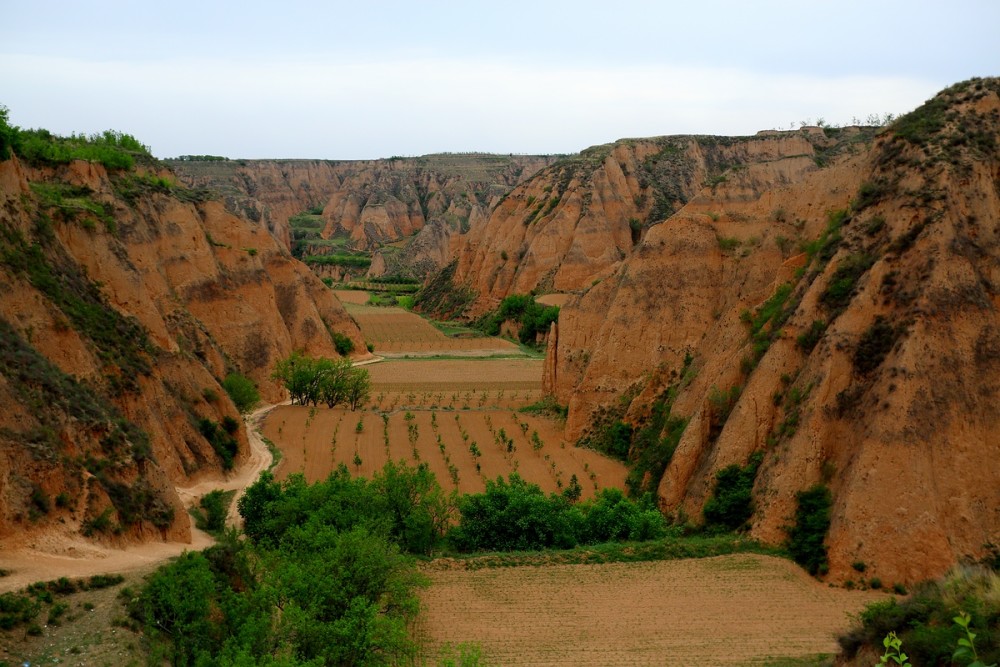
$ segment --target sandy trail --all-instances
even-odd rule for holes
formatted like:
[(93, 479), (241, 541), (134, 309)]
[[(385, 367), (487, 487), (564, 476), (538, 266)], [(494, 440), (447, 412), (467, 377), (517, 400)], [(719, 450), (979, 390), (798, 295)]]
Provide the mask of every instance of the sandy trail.
[[(43, 534), (32, 535), (19, 544), (8, 547), (0, 547), (0, 568), (12, 573), (0, 579), (0, 593), (20, 589), (34, 582), (62, 577), (74, 578), (87, 577), (97, 574), (121, 573), (147, 569), (189, 550), (200, 550), (212, 545), (215, 541), (211, 536), (197, 529), (191, 521), (191, 542), (151, 542), (119, 548), (114, 548), (87, 540), (79, 534), (77, 527), (68, 524)], [(236, 472), (222, 480), (214, 479), (204, 480), (189, 486), (175, 488), (186, 509), (192, 507), (201, 496), (214, 490), (239, 490), (230, 508), (227, 522), (231, 525), (239, 525), (240, 519), (236, 502), (245, 490), (271, 463), (272, 457), (258, 430), (261, 421), (276, 405), (268, 405), (258, 409), (246, 418), (247, 432), (250, 449), (249, 456)]]

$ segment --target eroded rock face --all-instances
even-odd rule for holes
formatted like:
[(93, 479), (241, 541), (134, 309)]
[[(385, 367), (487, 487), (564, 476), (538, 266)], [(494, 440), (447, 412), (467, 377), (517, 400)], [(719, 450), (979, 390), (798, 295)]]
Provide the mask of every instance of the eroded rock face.
[[(933, 115), (933, 122), (902, 120), (872, 142), (859, 141), (838, 155), (773, 153), (773, 160), (747, 164), (712, 178), (668, 219), (650, 227), (627, 257), (562, 310), (549, 388), (570, 408), (566, 436), (575, 439), (592, 427), (595, 418), (631, 389), (622, 419), (637, 426), (646, 422), (652, 402), (673, 386), (672, 414), (689, 421), (657, 489), (664, 511), (699, 520), (719, 469), (763, 451), (764, 459), (754, 485), (753, 537), (781, 544), (794, 517), (797, 493), (822, 483), (833, 493), (832, 522), (827, 537), (831, 580), (858, 578), (850, 564), (865, 561), (867, 574), (888, 583), (935, 578), (959, 560), (981, 558), (1000, 538), (1000, 438), (1000, 344), (1000, 240), (996, 222), (1000, 214), (1000, 82), (995, 79), (956, 85), (915, 115)], [(755, 320), (770, 299), (787, 290), (776, 329), (766, 321), (754, 337)], [(723, 422), (719, 395), (735, 388), (731, 412)], [(679, 375), (689, 354), (693, 362), (683, 378)]]
[[(222, 161), (173, 161), (169, 163), (187, 186), (209, 188), (222, 194), (229, 209), (263, 223), (286, 247), (290, 247), (289, 217), (311, 208), (322, 208), (324, 221), (323, 238), (345, 237), (353, 249), (370, 250), (413, 237), (429, 223), (447, 231), (418, 238), (419, 246), (401, 253), (390, 270), (406, 267), (408, 272), (423, 276), (447, 263), (449, 234), (465, 231), (484, 220), (493, 206), (510, 189), (553, 161), (551, 157), (450, 154), (362, 161), (254, 160)], [(310, 248), (308, 254), (326, 254), (330, 248), (319, 245)]]
[[(0, 421), (0, 536), (45, 530), (59, 522), (106, 539), (188, 538), (188, 523), (173, 486), (200, 477), (221, 475), (224, 460), (218, 450), (233, 446), (236, 465), (246, 455), (247, 443), (236, 412), (219, 382), (230, 372), (237, 371), (256, 381), (265, 400), (281, 400), (284, 391), (269, 378), (276, 360), (299, 348), (315, 355), (336, 356), (330, 330), (349, 335), (358, 351), (366, 350), (361, 334), (330, 291), (262, 226), (228, 212), (223, 204), (184, 190), (149, 187), (138, 173), (107, 173), (102, 166), (81, 161), (50, 169), (27, 168), (13, 158), (0, 163), (0, 246), (0, 330), (5, 370), (0, 385), (5, 407)], [(200, 419), (222, 425), (227, 417), (234, 420), (233, 441), (224, 446), (221, 430), (214, 447)], [(86, 204), (53, 204), (52, 193), (75, 197)], [(104, 217), (83, 211), (87, 205), (104, 212)]]
[(666, 137), (626, 141), (588, 149), (577, 156), (559, 161), (510, 193), (491, 214), (487, 222), (458, 238), (456, 253), (458, 262), (453, 280), (456, 285), (474, 290), (476, 297), (466, 312), (473, 317), (494, 308), (507, 295), (534, 291), (581, 292), (612, 273), (636, 249), (649, 230), (699, 195), (704, 183), (728, 179), (727, 169), (740, 164), (751, 171), (730, 187), (731, 196), (738, 201), (781, 179), (793, 179), (812, 167), (816, 147), (800, 132), (735, 140), (710, 137)]

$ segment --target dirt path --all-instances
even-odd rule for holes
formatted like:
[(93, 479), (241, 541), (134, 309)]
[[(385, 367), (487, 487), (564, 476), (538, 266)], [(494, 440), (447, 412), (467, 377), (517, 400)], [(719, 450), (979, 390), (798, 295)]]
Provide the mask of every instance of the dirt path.
[[(250, 485), (270, 466), (272, 459), (271, 453), (264, 442), (259, 430), (262, 422), (268, 413), (278, 405), (268, 405), (259, 408), (245, 418), (250, 449), (249, 456), (238, 471), (223, 480), (205, 480), (187, 487), (175, 487), (185, 507), (192, 507), (204, 495), (214, 490), (228, 491), (233, 489), (238, 491), (230, 507), (227, 521), (229, 525), (241, 526), (241, 520), (237, 508), (237, 502), (244, 492), (246, 487)], [(285, 405), (291, 403), (287, 401), (279, 405)], [(192, 533), (196, 530), (192, 525)]]
[[(114, 548), (93, 542), (82, 537), (75, 526), (66, 525), (43, 534), (32, 536), (13, 548), (0, 548), (0, 568), (12, 573), (0, 579), (0, 592), (19, 590), (36, 581), (56, 579), (60, 577), (77, 578), (110, 573), (123, 573), (146, 569), (189, 550), (200, 550), (212, 545), (214, 541), (212, 537), (196, 528), (191, 522), (191, 543), (171, 542), (151, 542), (119, 548)], [(222, 480), (205, 480), (189, 486), (175, 487), (185, 508), (193, 506), (201, 496), (215, 489), (239, 491), (230, 509), (227, 523), (238, 526), (240, 519), (237, 510), (236, 502), (244, 490), (257, 479), (258, 475), (270, 465), (272, 457), (258, 430), (260, 423), (274, 405), (268, 405), (253, 412), (246, 420), (250, 454), (238, 471)]]

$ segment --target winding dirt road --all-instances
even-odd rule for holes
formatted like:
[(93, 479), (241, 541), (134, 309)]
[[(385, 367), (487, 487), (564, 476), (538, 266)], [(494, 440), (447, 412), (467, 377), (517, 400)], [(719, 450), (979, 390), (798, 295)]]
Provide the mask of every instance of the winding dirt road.
[[(35, 581), (56, 579), (60, 577), (77, 578), (100, 574), (121, 573), (147, 569), (189, 550), (200, 550), (212, 545), (214, 541), (212, 537), (196, 528), (191, 520), (191, 542), (151, 542), (119, 548), (108, 547), (83, 538), (76, 523), (62, 525), (43, 534), (35, 534), (17, 544), (0, 546), (0, 568), (11, 573), (0, 579), (0, 593), (22, 589)], [(261, 421), (275, 405), (267, 405), (256, 410), (245, 419), (250, 449), (249, 456), (236, 472), (221, 480), (205, 480), (189, 486), (175, 488), (185, 508), (190, 508), (205, 494), (217, 489), (239, 491), (230, 508), (227, 523), (238, 526), (241, 519), (237, 511), (237, 500), (271, 463), (272, 457), (258, 430)]]

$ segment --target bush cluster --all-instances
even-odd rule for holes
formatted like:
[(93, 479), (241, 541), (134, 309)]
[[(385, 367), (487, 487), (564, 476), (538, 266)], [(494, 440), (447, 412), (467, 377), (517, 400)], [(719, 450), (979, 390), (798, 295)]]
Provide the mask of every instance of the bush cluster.
[(253, 381), (238, 373), (231, 373), (222, 381), (222, 386), (225, 390), (241, 414), (245, 414), (251, 412), (257, 405), (260, 401), (260, 395), (256, 386)]
[(880, 648), (888, 633), (896, 633), (912, 662), (917, 665), (951, 665), (955, 648), (966, 635), (964, 629), (953, 620), (962, 612), (969, 614), (970, 625), (975, 628), (975, 645), (981, 666), (1000, 663), (1000, 575), (990, 568), (965, 566), (953, 571), (941, 581), (921, 583), (905, 600), (890, 599), (871, 604), (857, 616), (857, 626), (837, 639), (845, 657), (851, 660), (864, 645)]
[(210, 444), (221, 461), (224, 470), (232, 470), (234, 463), (234, 458), (238, 452), (238, 443), (234, 436), (239, 427), (238, 422), (230, 418), (230, 422), (225, 422), (221, 425), (208, 418), (199, 418), (197, 426), (199, 431)]
[(76, 159), (98, 162), (110, 170), (128, 170), (133, 168), (137, 157), (152, 160), (149, 148), (141, 143), (132, 135), (112, 130), (108, 130), (99, 134), (60, 136), (43, 129), (23, 129), (10, 125), (8, 108), (0, 106), (0, 160), (9, 159), (12, 153), (31, 164), (42, 165), (64, 164)]
[(718, 471), (712, 494), (703, 507), (703, 513), (707, 529), (714, 530), (736, 531), (744, 528), (755, 510), (752, 499), (752, 490), (759, 467), (763, 460), (763, 452), (755, 452), (750, 458), (746, 466), (741, 467), (735, 464), (730, 465)]
[(665, 519), (648, 495), (638, 502), (630, 501), (619, 489), (603, 489), (593, 501), (574, 503), (564, 494), (545, 495), (538, 486), (527, 482), (514, 472), (508, 479), (487, 480), (485, 493), (464, 495), (458, 502), (460, 517), (458, 525), (449, 533), (449, 542), (460, 551), (518, 551), (551, 548), (570, 548), (578, 545), (617, 541), (640, 541), (662, 538), (666, 533)]
[(558, 319), (559, 306), (545, 306), (536, 302), (532, 295), (516, 294), (504, 298), (497, 310), (482, 317), (474, 326), (489, 335), (498, 335), (504, 322), (509, 321), (516, 322), (519, 328), (518, 337), (521, 343), (533, 344), (538, 334), (547, 334), (551, 324)]
[(827, 548), (824, 542), (830, 525), (832, 500), (832, 495), (825, 485), (816, 485), (797, 494), (797, 507), (795, 515), (795, 523), (788, 531), (788, 549), (794, 560), (808, 570), (810, 574), (825, 574), (828, 568)]

